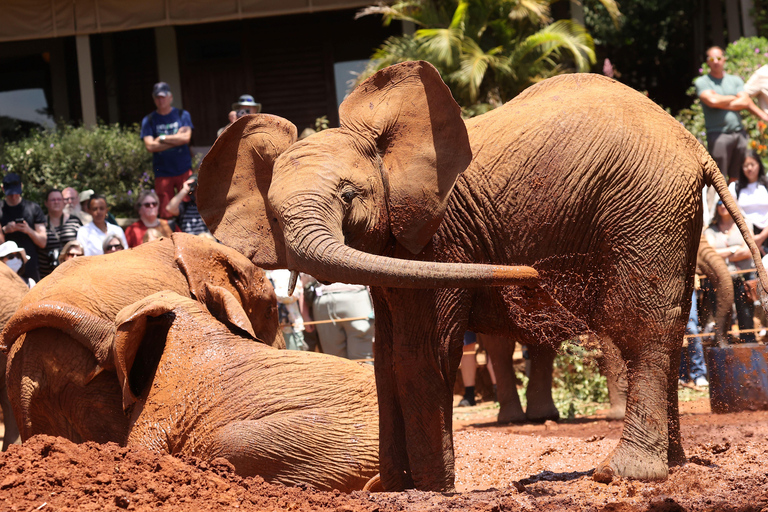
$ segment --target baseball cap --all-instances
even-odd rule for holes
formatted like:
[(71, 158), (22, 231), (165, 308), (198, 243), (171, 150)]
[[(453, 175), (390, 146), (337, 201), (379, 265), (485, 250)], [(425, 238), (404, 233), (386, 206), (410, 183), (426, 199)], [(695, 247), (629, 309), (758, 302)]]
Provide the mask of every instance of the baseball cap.
[(254, 101), (253, 96), (246, 94), (240, 96), (237, 102), (232, 104), (232, 110), (238, 110), (238, 107), (245, 106), (251, 107), (255, 107), (256, 112), (260, 112), (261, 108), (261, 104)]
[(163, 97), (167, 96), (172, 93), (168, 84), (164, 82), (159, 82), (154, 85), (153, 90), (153, 97)]
[(12, 172), (7, 174), (3, 177), (2, 186), (4, 191), (6, 195), (21, 194), (22, 190), (21, 177), (17, 174)]

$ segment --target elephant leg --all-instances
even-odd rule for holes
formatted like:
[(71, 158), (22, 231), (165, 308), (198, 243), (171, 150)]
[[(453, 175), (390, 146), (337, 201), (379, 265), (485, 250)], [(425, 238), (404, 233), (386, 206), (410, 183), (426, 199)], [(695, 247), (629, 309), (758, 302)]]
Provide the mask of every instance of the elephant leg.
[(375, 326), (374, 361), (379, 413), (379, 447), (381, 486), (386, 491), (397, 491), (413, 487), (408, 458), (407, 446), (405, 436), (405, 426), (397, 393), (391, 314), (383, 292), (377, 288), (372, 288), (371, 293), (376, 317)]
[(497, 421), (502, 424), (513, 423), (522, 423), (526, 421), (526, 417), (522, 408), (517, 388), (517, 381), (513, 364), (513, 356), (516, 344), (514, 340), (498, 336), (478, 334), (478, 339), (484, 346), (493, 365), (497, 387), (497, 396), (500, 406)]
[(610, 409), (607, 415), (607, 419), (612, 420), (621, 420), (625, 417), (627, 397), (627, 387), (626, 366), (623, 361), (620, 352), (614, 343), (607, 337), (600, 337), (600, 343), (603, 354), (597, 361), (599, 369), (602, 374), (606, 378), (610, 404)]
[(21, 442), (19, 432), (7, 392), (5, 380), (7, 357), (4, 353), (0, 352), (0, 386), (0, 407), (2, 408), (4, 428), (4, 433), (2, 451), (6, 451), (11, 444), (18, 444)]
[(559, 421), (559, 414), (552, 397), (552, 379), (553, 365), (557, 349), (546, 343), (528, 345), (528, 350), (531, 366), (529, 381), (526, 392), (527, 403), (526, 416), (529, 422), (543, 422), (549, 420)]
[[(670, 368), (668, 373), (667, 386), (667, 400), (668, 438), (669, 442), (667, 456), (667, 462), (669, 467), (681, 465), (687, 461), (682, 444), (680, 428), (678, 394), (678, 382), (680, 362), (682, 354), (682, 347), (680, 343), (672, 353), (670, 361)], [(682, 335), (680, 339), (682, 343)]]

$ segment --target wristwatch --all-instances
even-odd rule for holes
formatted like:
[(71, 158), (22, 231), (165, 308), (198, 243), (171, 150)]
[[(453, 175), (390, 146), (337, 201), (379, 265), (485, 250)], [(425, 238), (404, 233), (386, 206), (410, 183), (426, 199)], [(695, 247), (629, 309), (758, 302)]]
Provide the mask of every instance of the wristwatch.
[(166, 141), (166, 135), (164, 134), (159, 136), (159, 140), (162, 144), (163, 143)]

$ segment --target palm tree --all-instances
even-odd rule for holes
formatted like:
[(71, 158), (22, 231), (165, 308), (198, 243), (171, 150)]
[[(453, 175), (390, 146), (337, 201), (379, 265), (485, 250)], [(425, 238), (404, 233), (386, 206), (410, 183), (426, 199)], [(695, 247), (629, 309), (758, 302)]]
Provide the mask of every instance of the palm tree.
[[(437, 68), (468, 116), (479, 114), (507, 101), (535, 82), (568, 71), (587, 71), (595, 59), (593, 40), (584, 27), (569, 20), (551, 21), (550, 6), (555, 0), (401, 0), (393, 4), (368, 7), (358, 13), (357, 17), (374, 14), (383, 15), (385, 25), (394, 20), (413, 22), (418, 28), (413, 34), (389, 37), (376, 51), (366, 71), (360, 76), (360, 80), (387, 66), (408, 60), (426, 60)], [(600, 0), (618, 24), (620, 14), (614, 0)]]

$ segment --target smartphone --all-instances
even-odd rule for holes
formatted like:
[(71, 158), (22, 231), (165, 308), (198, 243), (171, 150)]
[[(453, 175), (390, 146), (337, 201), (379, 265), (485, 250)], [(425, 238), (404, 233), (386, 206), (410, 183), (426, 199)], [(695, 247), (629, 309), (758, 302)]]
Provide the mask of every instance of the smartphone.
[(14, 220), (15, 223), (21, 223), (25, 222), (25, 219), (23, 218), (19, 218)]

